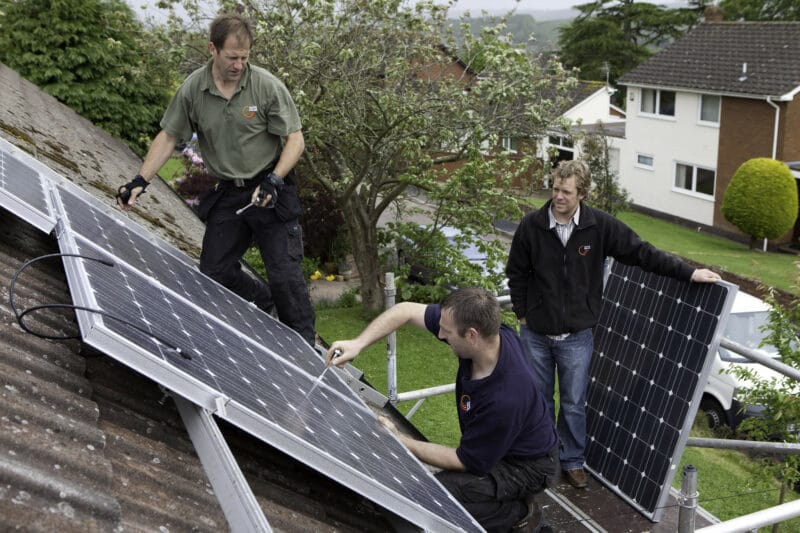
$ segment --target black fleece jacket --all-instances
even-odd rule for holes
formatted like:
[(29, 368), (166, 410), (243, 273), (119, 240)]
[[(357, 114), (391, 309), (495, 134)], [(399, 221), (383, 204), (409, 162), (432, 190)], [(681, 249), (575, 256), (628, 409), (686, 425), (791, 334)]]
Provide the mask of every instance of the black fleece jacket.
[(627, 265), (637, 265), (644, 270), (688, 282), (694, 270), (692, 266), (644, 241), (631, 229), (611, 215), (581, 203), (579, 224), (575, 228), (566, 246), (562, 245), (554, 229), (550, 230), (548, 212), (552, 201), (548, 201), (542, 208), (526, 215), (515, 232), (506, 269), (513, 309), (517, 317), (525, 317), (528, 327), (534, 332), (550, 335), (577, 332), (594, 326), (599, 318), (602, 302), (604, 258), (609, 256)]

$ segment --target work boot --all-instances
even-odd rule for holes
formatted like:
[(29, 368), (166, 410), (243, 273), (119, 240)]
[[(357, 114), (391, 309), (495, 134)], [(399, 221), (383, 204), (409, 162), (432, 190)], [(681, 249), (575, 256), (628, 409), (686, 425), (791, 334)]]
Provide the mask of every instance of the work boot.
[(546, 519), (543, 511), (534, 499), (534, 494), (530, 493), (526, 498), (527, 510), (527, 514), (512, 527), (512, 532), (517, 533), (552, 533), (552, 529)]
[(583, 468), (577, 468), (579, 469), (563, 470), (562, 475), (570, 485), (577, 489), (583, 489), (587, 487), (588, 481), (588, 476)]

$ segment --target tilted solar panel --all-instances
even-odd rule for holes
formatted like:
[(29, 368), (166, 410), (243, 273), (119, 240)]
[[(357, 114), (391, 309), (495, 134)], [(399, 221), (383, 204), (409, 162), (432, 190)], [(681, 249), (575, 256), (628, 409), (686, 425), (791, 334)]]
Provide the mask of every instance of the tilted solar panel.
[(687, 283), (645, 272), (638, 268), (615, 263), (608, 278), (600, 320), (594, 331), (595, 340), (587, 394), (587, 434), (586, 465), (599, 479), (655, 522), (659, 519), (695, 416), (710, 369), (711, 355), (715, 352), (736, 292), (736, 286), (723, 282), (713, 284)]
[(143, 237), (145, 231), (78, 189), (63, 183), (55, 189), (55, 203), (65, 226), (58, 239), (63, 251), (112, 261), (113, 267), (96, 261), (66, 257), (63, 261), (75, 303), (133, 323), (136, 327), (96, 313), (76, 312), (85, 341), (204, 408), (314, 468), (422, 528), (437, 531), (481, 531), (480, 526), (427, 471), (383, 426), (333, 370), (320, 382), (316, 381), (323, 369), (322, 358), (294, 332), (202, 275), (178, 253), (156, 239)]
[[(255, 306), (245, 303), (239, 297), (199, 272), (194, 261), (179, 250), (152, 235), (112, 208), (87, 204), (83, 191), (66, 185), (59, 187), (59, 195), (64, 208), (64, 219), (68, 228), (109, 253), (118, 262), (123, 262), (208, 311), (223, 322), (234, 326), (240, 334), (257, 344), (274, 350), (276, 354), (308, 372), (317, 374), (321, 372), (319, 357), (309, 357), (309, 347), (295, 331), (268, 316)], [(336, 382), (335, 386), (344, 393), (350, 390), (345, 384)]]
[(51, 215), (49, 206), (47, 202), (42, 174), (35, 168), (41, 164), (0, 137), (0, 205), (30, 223), (43, 232), (48, 233), (55, 227), (55, 217)]

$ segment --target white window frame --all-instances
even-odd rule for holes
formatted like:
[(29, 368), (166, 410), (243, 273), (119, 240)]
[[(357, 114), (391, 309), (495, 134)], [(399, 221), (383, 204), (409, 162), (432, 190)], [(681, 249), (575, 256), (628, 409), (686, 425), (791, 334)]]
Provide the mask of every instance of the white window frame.
[[(548, 134), (548, 144), (550, 147), (554, 147), (559, 150), (572, 153), (572, 158), (574, 161), (576, 153), (575, 141), (568, 136), (563, 134), (558, 133)], [(553, 138), (557, 139), (559, 143), (555, 144), (552, 141)], [(567, 140), (571, 145), (570, 147), (563, 141)]]
[[(676, 91), (671, 91), (659, 89), (645, 88), (640, 88), (639, 93), (640, 102), (638, 107), (639, 115), (667, 120), (676, 120), (677, 108), (677, 95)], [(673, 114), (663, 114), (661, 111), (661, 92), (668, 93), (672, 93), (674, 98), (674, 103)], [(654, 96), (655, 111), (651, 112), (642, 109), (645, 99), (644, 97), (645, 91), (652, 91)]]
[[(653, 171), (654, 167), (655, 158), (653, 155), (644, 153), (636, 152), (636, 160), (634, 166), (648, 170)], [(649, 158), (651, 162), (649, 165), (641, 161), (641, 158)]]
[[(708, 94), (700, 94), (698, 100), (698, 118), (697, 120), (699, 125), (716, 127), (718, 128), (720, 123), (721, 113), (721, 108), (722, 98), (720, 95)], [(717, 120), (713, 121), (703, 120), (702, 116), (704, 97), (714, 97), (718, 98), (717, 115)]]
[[(707, 170), (714, 173), (714, 192), (716, 189), (716, 177), (717, 179), (716, 169), (690, 163), (683, 161), (676, 161), (673, 167), (672, 180), (672, 191), (705, 200), (714, 201), (714, 194), (709, 195), (705, 193), (697, 191), (697, 177), (698, 169)], [(676, 183), (678, 167), (680, 165), (692, 168), (691, 185), (691, 189), (687, 189), (679, 186)]]
[[(500, 142), (501, 140), (501, 146), (504, 152), (508, 152), (512, 154), (518, 154), (519, 141), (518, 139), (510, 136), (502, 136)], [(516, 144), (517, 148), (512, 147)]]

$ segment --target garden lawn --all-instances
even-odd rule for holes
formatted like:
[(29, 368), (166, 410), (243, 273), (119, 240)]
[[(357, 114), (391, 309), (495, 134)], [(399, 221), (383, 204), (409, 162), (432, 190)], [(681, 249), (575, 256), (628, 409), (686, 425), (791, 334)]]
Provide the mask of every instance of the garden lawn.
[(748, 249), (747, 245), (691, 229), (631, 211), (619, 214), (619, 219), (628, 225), (644, 239), (657, 247), (693, 261), (739, 275), (794, 294), (800, 294), (797, 285), (799, 256), (775, 252), (764, 252)]
[(161, 169), (158, 174), (167, 184), (171, 184), (174, 180), (183, 176), (186, 168), (182, 160), (177, 157), (171, 157)]
[[(439, 340), (430, 333), (413, 326), (403, 326), (397, 333), (397, 377), (398, 391), (403, 392), (447, 384), (454, 383), (457, 367), (457, 360), (449, 346)], [(457, 419), (454, 392), (426, 399), (421, 407), (411, 418), (412, 423), (431, 441), (456, 447), (461, 437)], [(364, 319), (360, 308), (327, 309), (317, 309), (316, 328), (320, 336), (330, 344), (337, 340), (354, 338), (362, 331), (369, 321)], [(353, 365), (361, 370), (370, 384), (381, 393), (387, 394), (387, 369), (386, 344), (379, 341), (364, 351), (354, 360)], [(403, 402), (396, 407), (405, 415), (413, 406), (414, 402)]]
[[(766, 469), (761, 461), (738, 451), (690, 447), (686, 446), (672, 486), (680, 491), (682, 473), (684, 465), (691, 464), (697, 468), (698, 490), (698, 504), (720, 520), (725, 521), (771, 507), (779, 504), (780, 484)], [(800, 518), (780, 523), (780, 533), (800, 533)], [(691, 436), (706, 437), (715, 437), (707, 429), (702, 427), (705, 421), (703, 416), (699, 416)], [(800, 495), (788, 489), (786, 493), (786, 502), (796, 500)], [(758, 529), (762, 533), (771, 532), (771, 526)]]

